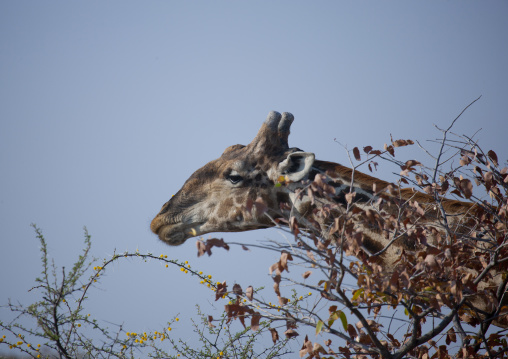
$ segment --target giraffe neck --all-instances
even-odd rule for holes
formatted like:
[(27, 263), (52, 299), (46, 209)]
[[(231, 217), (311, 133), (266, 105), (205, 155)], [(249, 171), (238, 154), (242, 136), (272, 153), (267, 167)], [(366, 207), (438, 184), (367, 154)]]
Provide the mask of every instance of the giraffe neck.
[[(389, 246), (383, 253), (381, 260), (388, 265), (395, 263), (402, 249), (413, 250), (420, 241), (426, 241), (432, 245), (446, 238), (442, 216), (436, 205), (435, 197), (408, 188), (401, 189), (394, 185), (363, 173), (335, 163), (316, 160), (309, 175), (310, 182), (302, 184), (294, 184), (290, 196), (293, 207), (292, 215), (296, 216), (299, 221), (307, 227), (317, 227), (322, 238), (333, 240), (338, 235), (336, 221), (350, 224), (348, 235), (361, 237), (359, 242), (368, 254), (375, 254)], [(463, 233), (471, 230), (470, 224), (464, 221), (465, 214), (472, 209), (472, 204), (453, 200), (443, 199), (442, 204), (446, 212), (450, 229)], [(396, 219), (400, 213), (404, 213), (405, 218), (412, 218), (403, 225)], [(399, 239), (392, 241), (395, 236)], [(387, 206), (383, 205), (386, 200)]]

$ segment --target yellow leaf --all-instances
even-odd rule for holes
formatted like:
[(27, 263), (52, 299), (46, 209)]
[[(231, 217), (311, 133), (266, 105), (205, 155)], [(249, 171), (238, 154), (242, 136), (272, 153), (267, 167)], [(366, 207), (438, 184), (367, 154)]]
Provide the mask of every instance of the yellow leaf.
[(352, 299), (353, 301), (359, 298), (361, 294), (362, 294), (364, 290), (363, 288), (359, 288), (358, 290), (354, 291), (354, 293)]
[(316, 335), (318, 335), (321, 331), (324, 324), (321, 320), (319, 320), (316, 325)]

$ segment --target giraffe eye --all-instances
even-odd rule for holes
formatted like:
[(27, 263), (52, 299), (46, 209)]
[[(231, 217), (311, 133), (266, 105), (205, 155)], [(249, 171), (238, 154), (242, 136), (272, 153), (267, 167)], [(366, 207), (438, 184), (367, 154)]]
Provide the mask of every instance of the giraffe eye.
[(232, 184), (236, 184), (242, 181), (243, 179), (243, 177), (238, 175), (230, 175), (226, 177)]

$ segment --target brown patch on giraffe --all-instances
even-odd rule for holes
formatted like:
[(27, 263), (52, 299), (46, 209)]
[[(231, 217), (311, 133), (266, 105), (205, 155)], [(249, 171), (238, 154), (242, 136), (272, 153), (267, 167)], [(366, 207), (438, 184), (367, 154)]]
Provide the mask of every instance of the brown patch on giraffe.
[(334, 180), (338, 179), (339, 176), (338, 176), (337, 172), (333, 171), (335, 170), (327, 170), (326, 169), (325, 174), (331, 178), (335, 179)]
[(215, 213), (215, 217), (218, 218), (228, 218), (228, 215), (231, 209), (234, 205), (234, 202), (232, 198), (226, 198), (223, 202), (219, 204)]
[(367, 234), (366, 233), (362, 233), (362, 245), (371, 253), (369, 254), (374, 254), (382, 250), (384, 247), (380, 242), (374, 239)]
[(313, 206), (311, 202), (311, 201), (307, 201), (300, 204), (298, 210), (302, 216), (305, 216), (313, 212)]
[(278, 192), (276, 196), (277, 200), (277, 202), (279, 205), (282, 204), (289, 204), (291, 203), (290, 198), (288, 194), (284, 192)]
[(277, 208), (277, 204), (275, 203), (271, 197), (270, 197), (263, 198), (264, 201), (267, 206), (267, 207), (272, 209)]
[(244, 220), (243, 211), (239, 208), (235, 210), (234, 217), (235, 221), (236, 221), (240, 222)]

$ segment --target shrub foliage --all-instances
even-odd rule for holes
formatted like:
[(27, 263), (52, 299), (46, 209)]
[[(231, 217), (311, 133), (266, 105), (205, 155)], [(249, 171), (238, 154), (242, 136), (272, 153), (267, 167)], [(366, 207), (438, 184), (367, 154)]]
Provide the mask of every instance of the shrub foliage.
[[(188, 263), (169, 259), (164, 255), (129, 253), (116, 254), (92, 268), (98, 261), (90, 258), (91, 238), (85, 228), (85, 246), (70, 272), (49, 263), (46, 242), (40, 230), (34, 226), (41, 248), (43, 270), (31, 291), (37, 291), (40, 300), (28, 306), (10, 303), (6, 307), (18, 316), (9, 323), (0, 322), (2, 333), (0, 347), (8, 347), (31, 357), (92, 358), (109, 357), (130, 358), (148, 355), (161, 358), (269, 358), (293, 356), (289, 343), (298, 341), (299, 356), (309, 358), (492, 358), (508, 356), (508, 300), (506, 296), (508, 277), (508, 169), (493, 150), (484, 151), (473, 138), (452, 134), (450, 128), (440, 130), (442, 134), (437, 153), (433, 155), (418, 143), (433, 160), (433, 167), (416, 160), (400, 161), (394, 157), (400, 147), (415, 145), (412, 140), (393, 140), (381, 150), (368, 146), (351, 150), (352, 177), (359, 168), (374, 172), (382, 160), (400, 166), (398, 182), (377, 194), (378, 204), (368, 209), (355, 206), (353, 186), (345, 196), (346, 203), (339, 218), (331, 206), (322, 206), (318, 215), (329, 219), (338, 240), (325, 239), (318, 224), (304, 223), (293, 217), (278, 219), (275, 224), (286, 234), (286, 240), (250, 244), (268, 252), (277, 252), (281, 257), (269, 268), (274, 292), (239, 283), (243, 279), (232, 277), (233, 287), (224, 282), (213, 282), (211, 276), (195, 270)], [(182, 339), (175, 339), (170, 333), (178, 318), (170, 320), (166, 327), (150, 333), (126, 332), (121, 325), (112, 331), (86, 313), (84, 306), (89, 290), (112, 263), (126, 258), (160, 261), (190, 274), (212, 290), (215, 301), (224, 305), (224, 310), (210, 316), (197, 307), (198, 321), (193, 324), (200, 341), (199, 349)], [(392, 239), (387, 247), (402, 238), (411, 238), (412, 247), (403, 249), (392, 268), (385, 268), (378, 259), (387, 248), (368, 254), (362, 246), (362, 231), (354, 224), (360, 220), (380, 228)], [(458, 228), (443, 211), (443, 200), (453, 197), (476, 204), (467, 221)], [(318, 176), (306, 184), (306, 189), (315, 201), (327, 201), (332, 194), (326, 176)], [(247, 247), (245, 243), (226, 243), (220, 238), (197, 241), (198, 255), (212, 255), (212, 248)], [(402, 187), (412, 187), (433, 197), (433, 201), (424, 204), (399, 196)], [(438, 213), (441, 229), (437, 232), (422, 220), (433, 213)], [(257, 345), (262, 333), (268, 334), (274, 346)], [(24, 317), (32, 318), (36, 325), (29, 327), (21, 324)], [(273, 296), (273, 303), (266, 299)]]

